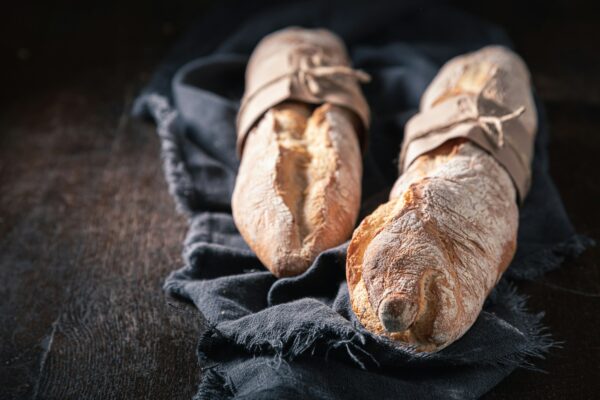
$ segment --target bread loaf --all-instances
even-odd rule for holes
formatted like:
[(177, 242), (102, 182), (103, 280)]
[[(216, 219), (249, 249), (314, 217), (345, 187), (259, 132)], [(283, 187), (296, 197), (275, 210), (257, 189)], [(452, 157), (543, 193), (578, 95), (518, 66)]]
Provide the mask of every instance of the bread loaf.
[(294, 275), (304, 272), (320, 252), (340, 244), (349, 238), (355, 225), (360, 203), (362, 169), (361, 154), (356, 130), (359, 123), (355, 115), (347, 109), (327, 103), (317, 106), (288, 101), (271, 108), (260, 120), (247, 136), (232, 201), (233, 215), (237, 226), (246, 241), (264, 265), (278, 277)]
[(237, 117), (238, 149), (241, 160), (232, 200), (233, 216), (237, 227), (247, 243), (266, 267), (278, 277), (296, 275), (305, 271), (320, 252), (343, 243), (350, 237), (355, 224), (360, 204), (362, 169), (361, 148), (364, 144), (371, 114), (358, 84), (369, 79), (367, 73), (352, 69), (344, 44), (335, 34), (327, 30), (290, 27), (270, 34), (261, 40), (250, 57), (246, 71), (245, 90)]
[[(505, 167), (489, 152), (466, 137), (452, 137), (441, 145), (415, 158), (404, 170), (392, 189), (389, 200), (366, 218), (354, 232), (348, 251), (346, 272), (353, 310), (362, 324), (370, 331), (413, 346), (420, 351), (432, 352), (444, 348), (462, 336), (475, 321), (481, 310), (485, 299), (509, 264), (515, 252), (518, 222), (517, 185)], [(480, 128), (492, 132), (500, 147), (511, 145), (511, 135), (499, 125), (511, 118), (516, 119), (531, 143), (536, 130), (536, 113), (530, 90), (528, 73), (524, 64), (513, 52), (499, 47), (488, 47), (474, 53), (453, 59), (442, 68), (423, 96), (420, 110), (425, 113), (433, 107), (460, 95), (468, 94), (503, 105), (512, 110), (522, 108), (506, 118), (497, 115), (469, 121), (474, 124), (491, 123)]]

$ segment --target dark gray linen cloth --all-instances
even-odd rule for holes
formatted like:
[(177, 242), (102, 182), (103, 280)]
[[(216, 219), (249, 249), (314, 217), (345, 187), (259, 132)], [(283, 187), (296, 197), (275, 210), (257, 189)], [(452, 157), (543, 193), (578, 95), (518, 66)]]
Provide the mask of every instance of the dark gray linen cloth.
[(592, 241), (575, 233), (548, 172), (548, 131), (542, 105), (538, 103), (539, 129), (536, 140), (532, 188), (521, 211), (517, 255), (497, 288), (491, 293), (477, 322), (460, 340), (437, 354), (417, 354), (363, 330), (351, 311), (345, 279), (345, 258), (347, 243), (322, 253), (302, 276), (277, 280), (264, 268), (240, 236), (231, 217), (230, 201), (239, 162), (235, 149), (235, 118), (243, 90), (244, 68), (249, 55), (262, 36), (289, 25), (328, 28), (344, 38), (355, 67), (366, 70), (374, 80), (363, 88), (374, 115), (364, 164), (362, 218), (385, 200), (397, 176), (397, 160), (405, 122), (417, 111), (420, 96), (443, 63), (454, 56), (492, 44), (511, 45), (504, 33), (497, 27), (443, 5), (425, 6), (419, 3), (373, 1), (366, 4), (319, 2), (264, 6), (249, 2), (214, 10), (180, 40), (135, 103), (134, 114), (154, 118), (161, 139), (165, 176), (179, 210), (189, 217), (189, 229), (184, 246), (184, 266), (169, 275), (163, 288), (171, 296), (196, 306), (209, 328), (199, 336), (198, 354), (203, 370), (196, 399), (375, 399), (420, 398), (462, 399), (479, 397), (519, 366), (532, 367), (531, 357), (543, 356), (553, 342), (540, 323), (542, 315), (527, 312), (523, 299), (510, 283), (510, 279), (533, 279), (558, 266), (565, 257), (578, 255)]

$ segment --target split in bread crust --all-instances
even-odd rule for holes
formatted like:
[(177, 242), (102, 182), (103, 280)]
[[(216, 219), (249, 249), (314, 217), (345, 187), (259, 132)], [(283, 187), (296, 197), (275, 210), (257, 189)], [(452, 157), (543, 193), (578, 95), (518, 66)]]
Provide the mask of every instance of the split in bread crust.
[(340, 244), (349, 238), (357, 218), (360, 201), (362, 167), (360, 150), (356, 131), (358, 123), (354, 114), (347, 109), (326, 103), (318, 107), (298, 102), (285, 102), (269, 110), (247, 136), (232, 201), (233, 214), (237, 226), (246, 241), (263, 263), (278, 277), (296, 275), (305, 271), (320, 252)]

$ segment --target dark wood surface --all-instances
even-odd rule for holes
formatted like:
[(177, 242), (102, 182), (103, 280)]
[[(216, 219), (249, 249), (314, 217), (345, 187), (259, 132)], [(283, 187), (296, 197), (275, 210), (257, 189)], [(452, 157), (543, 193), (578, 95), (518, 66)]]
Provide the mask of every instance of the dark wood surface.
[[(158, 142), (151, 127), (128, 116), (131, 101), (168, 47), (193, 17), (209, 8), (204, 2), (190, 4), (178, 1), (161, 4), (63, 2), (60, 6), (18, 3), (3, 12), (0, 109), (0, 399), (191, 399), (200, 376), (194, 353), (197, 333), (203, 327), (196, 313), (167, 305), (161, 293), (161, 284), (167, 273), (182, 263), (179, 254), (186, 224), (175, 212), (160, 170)], [(546, 104), (553, 136), (551, 147), (552, 174), (578, 231), (600, 239), (600, 90), (599, 13), (586, 3), (549, 2), (468, 3), (464, 7), (505, 26), (531, 69), (538, 92)], [(596, 247), (537, 282), (518, 284), (528, 296), (531, 311), (546, 311), (545, 323), (562, 346), (536, 364), (544, 373), (518, 369), (485, 397), (491, 399), (550, 398), (597, 398), (600, 387), (600, 251)]]

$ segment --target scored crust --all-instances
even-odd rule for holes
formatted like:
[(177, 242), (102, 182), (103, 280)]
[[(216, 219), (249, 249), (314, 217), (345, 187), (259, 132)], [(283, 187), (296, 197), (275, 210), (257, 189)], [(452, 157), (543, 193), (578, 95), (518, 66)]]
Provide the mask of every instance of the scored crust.
[(296, 275), (305, 271), (320, 252), (340, 244), (349, 238), (357, 218), (359, 207), (362, 169), (361, 156), (356, 131), (358, 123), (354, 114), (344, 108), (328, 104), (316, 107), (297, 102), (285, 102), (269, 110), (248, 135), (232, 199), (232, 206), (235, 223), (245, 240), (255, 252), (263, 264), (278, 277)]

